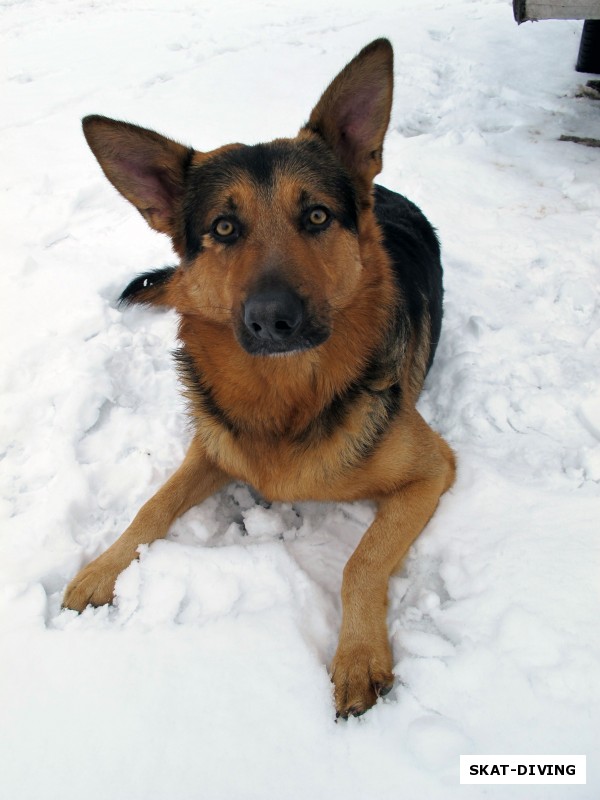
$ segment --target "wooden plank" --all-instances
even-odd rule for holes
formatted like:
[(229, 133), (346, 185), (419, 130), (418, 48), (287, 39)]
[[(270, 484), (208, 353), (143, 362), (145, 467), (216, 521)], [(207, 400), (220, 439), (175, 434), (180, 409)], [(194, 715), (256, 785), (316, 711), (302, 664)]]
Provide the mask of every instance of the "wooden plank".
[(519, 23), (529, 20), (558, 19), (600, 19), (600, 0), (513, 0), (513, 8), (515, 19)]
[(561, 135), (558, 140), (562, 141), (576, 143), (591, 147), (600, 147), (600, 140), (585, 137), (581, 137), (565, 135)]

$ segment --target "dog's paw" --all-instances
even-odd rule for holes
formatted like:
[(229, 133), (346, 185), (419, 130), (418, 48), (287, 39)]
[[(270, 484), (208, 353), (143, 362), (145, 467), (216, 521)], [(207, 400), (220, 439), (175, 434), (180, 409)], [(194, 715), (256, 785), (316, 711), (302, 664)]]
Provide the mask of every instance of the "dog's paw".
[(121, 565), (115, 563), (113, 559), (103, 554), (80, 571), (67, 587), (62, 604), (63, 608), (71, 609), (80, 612), (84, 610), (88, 605), (99, 606), (110, 603), (113, 599), (115, 582), (122, 569)]
[(344, 646), (340, 643), (331, 668), (331, 678), (334, 685), (334, 694), (336, 709), (336, 717), (360, 716), (375, 704), (379, 696), (383, 696), (391, 690), (394, 679), (392, 671), (391, 653), (387, 645), (377, 649), (369, 645)]

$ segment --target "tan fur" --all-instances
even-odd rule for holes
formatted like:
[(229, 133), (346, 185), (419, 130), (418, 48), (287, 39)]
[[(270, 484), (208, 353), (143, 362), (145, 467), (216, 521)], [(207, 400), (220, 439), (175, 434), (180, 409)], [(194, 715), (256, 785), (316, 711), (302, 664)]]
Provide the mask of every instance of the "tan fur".
[[(369, 46), (340, 73), (318, 103), (299, 139), (323, 134), (354, 176), (362, 192), (358, 238), (341, 228), (329, 235), (308, 240), (298, 235), (294, 222), (299, 195), (306, 183), (283, 174), (268, 195), (242, 181), (227, 189), (227, 197), (215, 199), (215, 213), (231, 197), (253, 231), (246, 247), (234, 251), (206, 237), (203, 253), (174, 273), (162, 300), (180, 313), (179, 334), (191, 366), (205, 380), (228, 423), (224, 425), (198, 401), (192, 380), (188, 389), (196, 433), (183, 465), (156, 495), (146, 503), (120, 539), (76, 576), (65, 592), (64, 606), (81, 611), (86, 605), (111, 602), (117, 576), (136, 556), (138, 547), (165, 536), (173, 520), (233, 478), (250, 483), (268, 500), (351, 500), (370, 498), (378, 502), (378, 514), (345, 568), (342, 589), (343, 617), (338, 648), (331, 669), (337, 713), (344, 717), (366, 711), (393, 682), (391, 654), (386, 629), (387, 581), (432, 515), (441, 494), (453, 484), (455, 468), (452, 450), (421, 418), (414, 406), (424, 378), (429, 352), (429, 319), (405, 343), (398, 343), (378, 391), (399, 383), (403, 392), (403, 405), (372, 452), (365, 456), (359, 447), (369, 429), (385, 420), (384, 408), (376, 393), (356, 396), (341, 424), (325, 436), (316, 421), (334, 397), (352, 384), (382, 343), (396, 304), (401, 302), (373, 211), (370, 186), (381, 165), (381, 147), (391, 104), (391, 49), (380, 41)], [(254, 285), (276, 268), (294, 288), (309, 296), (316, 315), (331, 326), (331, 335), (322, 345), (305, 351), (272, 357), (251, 356), (239, 344), (234, 333), (236, 313)], [(168, 232), (183, 258), (182, 222), (173, 211), (179, 201), (176, 192), (170, 206), (161, 189), (138, 189), (112, 164), (102, 166), (109, 178), (142, 212), (152, 226)], [(336, 114), (345, 109), (356, 82), (364, 94), (373, 81), (373, 72), (380, 84), (371, 131), (361, 129), (362, 144), (350, 147), (335, 125)], [(163, 151), (144, 133), (153, 161), (169, 175), (168, 191), (180, 180), (175, 162), (184, 158), (181, 146), (168, 140)], [(124, 133), (103, 123), (89, 124), (88, 139), (102, 164)], [(192, 163), (205, 163), (215, 153), (192, 153)], [(316, 196), (315, 203), (335, 203), (335, 198)]]

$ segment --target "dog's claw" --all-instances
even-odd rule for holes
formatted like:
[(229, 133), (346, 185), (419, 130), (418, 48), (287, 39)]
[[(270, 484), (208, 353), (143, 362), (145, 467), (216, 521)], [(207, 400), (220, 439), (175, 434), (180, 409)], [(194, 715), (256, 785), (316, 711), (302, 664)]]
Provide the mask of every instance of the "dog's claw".
[(334, 661), (332, 672), (332, 679), (335, 689), (336, 718), (346, 719), (350, 716), (359, 717), (375, 704), (380, 696), (388, 694), (393, 685), (394, 676), (391, 671), (391, 655), (388, 647), (378, 652), (366, 646), (360, 646), (342, 650), (338, 649)]

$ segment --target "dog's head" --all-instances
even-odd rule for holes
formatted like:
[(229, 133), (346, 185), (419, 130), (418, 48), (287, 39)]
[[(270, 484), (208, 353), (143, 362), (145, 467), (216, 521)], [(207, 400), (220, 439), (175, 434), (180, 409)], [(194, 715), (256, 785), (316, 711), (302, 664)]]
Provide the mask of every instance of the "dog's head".
[(329, 85), (296, 138), (249, 146), (234, 143), (210, 152), (198, 152), (149, 130), (96, 115), (83, 120), (84, 136), (110, 182), (137, 208), (151, 227), (170, 236), (182, 264), (169, 278), (129, 299), (174, 306), (180, 312), (232, 330), (238, 343), (253, 356), (286, 353), (314, 348), (328, 339), (335, 313), (349, 304), (359, 288), (363, 267), (360, 236), (363, 215), (371, 211), (372, 180), (381, 171), (383, 139), (389, 123), (392, 94), (392, 47), (386, 39), (378, 39), (363, 49)]

